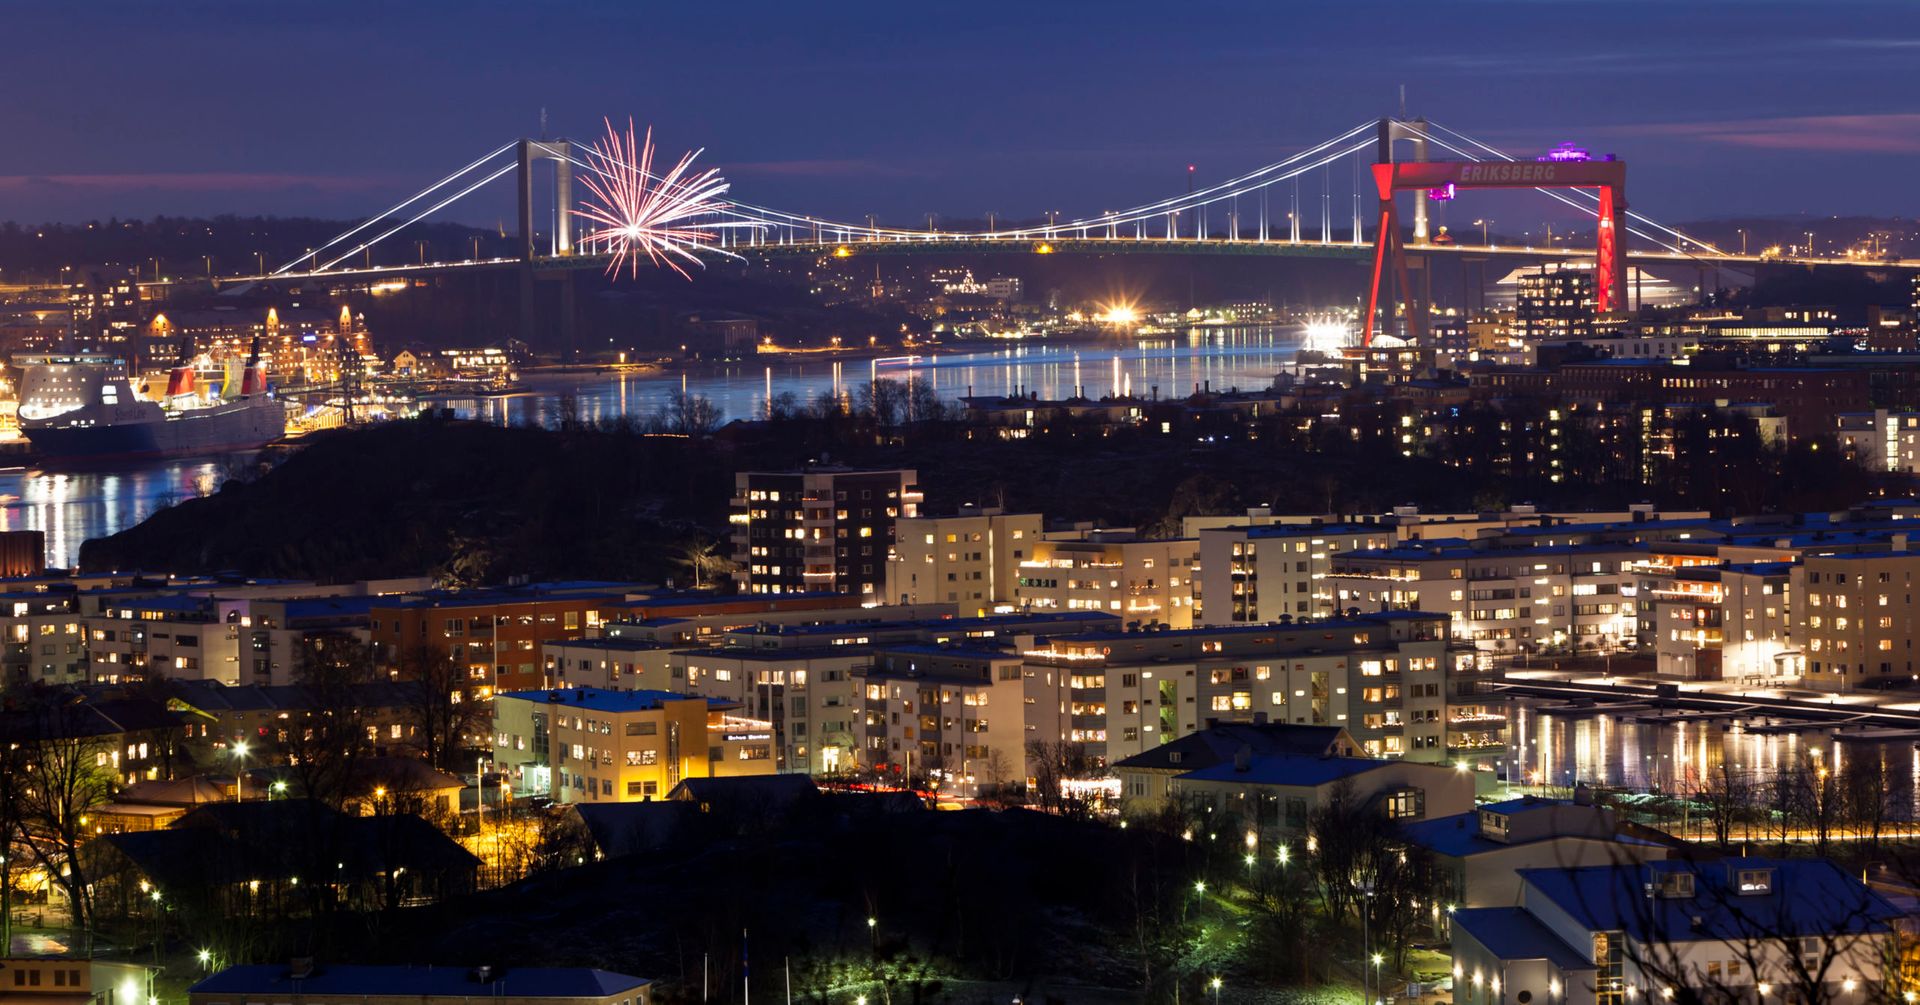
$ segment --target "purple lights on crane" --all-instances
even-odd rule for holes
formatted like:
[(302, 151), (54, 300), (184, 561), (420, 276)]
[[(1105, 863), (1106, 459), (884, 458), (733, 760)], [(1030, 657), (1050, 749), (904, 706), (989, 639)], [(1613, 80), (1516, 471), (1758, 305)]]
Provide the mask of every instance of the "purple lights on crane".
[(1585, 162), (1593, 159), (1591, 152), (1570, 142), (1564, 142), (1535, 160), (1543, 162)]
[(1426, 190), (1427, 199), (1437, 202), (1446, 202), (1454, 200), (1456, 196), (1456, 186), (1450, 182), (1440, 186)]

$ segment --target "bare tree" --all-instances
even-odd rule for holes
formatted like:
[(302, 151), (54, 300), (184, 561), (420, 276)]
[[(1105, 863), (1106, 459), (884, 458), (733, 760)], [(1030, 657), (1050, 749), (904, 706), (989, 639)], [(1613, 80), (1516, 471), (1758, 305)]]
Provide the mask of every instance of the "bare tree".
[(1720, 764), (1696, 793), (1696, 799), (1703, 805), (1716, 842), (1722, 849), (1729, 846), (1736, 826), (1750, 817), (1756, 794), (1750, 775), (1735, 773), (1732, 765), (1726, 758), (1722, 758)]
[(421, 644), (401, 652), (397, 671), (402, 681), (411, 685), (402, 714), (425, 760), (439, 769), (453, 771), (466, 764), (490, 722), (486, 708), (466, 669), (455, 656), (437, 646)]
[(364, 686), (374, 680), (373, 658), (367, 645), (350, 635), (334, 634), (311, 638), (296, 658), (295, 679), (302, 689), (306, 706), (299, 716), (285, 721), (277, 740), (303, 795), (337, 808), (349, 797), (357, 768), (372, 751), (372, 727), (361, 703), (365, 697)]
[(92, 933), (92, 883), (80, 857), (81, 846), (89, 839), (88, 814), (111, 797), (116, 782), (108, 767), (112, 744), (91, 720), (92, 716), (80, 704), (50, 701), (28, 712), (14, 741), (21, 747), (20, 761), (28, 778), (18, 791), (18, 832), (36, 863), (66, 894), (75, 930), (83, 932), (90, 949)]
[(724, 412), (708, 398), (684, 392), (676, 392), (656, 411), (649, 424), (651, 431), (701, 438), (711, 434), (721, 423)]
[(1087, 777), (1098, 768), (1084, 744), (1036, 740), (1028, 742), (1027, 755), (1034, 783), (1032, 795), (1042, 808), (1052, 812), (1079, 813), (1087, 809), (1084, 800), (1068, 795), (1064, 782)]

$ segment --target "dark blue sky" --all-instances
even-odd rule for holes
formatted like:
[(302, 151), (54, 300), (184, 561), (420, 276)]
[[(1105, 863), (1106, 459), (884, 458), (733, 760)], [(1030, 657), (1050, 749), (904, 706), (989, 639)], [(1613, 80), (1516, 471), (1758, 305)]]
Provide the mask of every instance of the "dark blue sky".
[[(594, 135), (604, 114), (653, 123), (666, 150), (704, 146), (744, 200), (850, 219), (871, 211), (903, 224), (931, 210), (947, 215), (1078, 213), (1130, 205), (1181, 191), (1188, 162), (1204, 181), (1248, 170), (1397, 106), (1397, 85), (1408, 85), (1410, 110), (1522, 153), (1571, 139), (1629, 160), (1634, 207), (1671, 221), (1728, 214), (1920, 213), (1913, 168), (1920, 146), (1920, 6), (1909, 2), (1426, 0), (1422, 2), (912, 2), (461, 2), (88, 4), (3, 0), (5, 101), (0, 101), (0, 218), (31, 220), (220, 212), (364, 216), (512, 137), (535, 132), (544, 105), (554, 134)], [(492, 221), (508, 205), (506, 188), (459, 216)]]

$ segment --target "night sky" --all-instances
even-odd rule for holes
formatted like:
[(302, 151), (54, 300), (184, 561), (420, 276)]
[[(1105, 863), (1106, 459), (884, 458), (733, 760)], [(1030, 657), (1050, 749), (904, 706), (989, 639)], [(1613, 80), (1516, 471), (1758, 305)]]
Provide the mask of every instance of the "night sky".
[[(1627, 2), (1426, 0), (1420, 3), (972, 2), (461, 2), (87, 4), (1, 1), (0, 220), (81, 220), (118, 215), (249, 213), (364, 216), (517, 135), (537, 135), (543, 105), (552, 135), (592, 136), (604, 114), (653, 124), (664, 149), (703, 147), (745, 200), (802, 212), (887, 219), (1098, 212), (1181, 192), (1189, 162), (1203, 183), (1241, 172), (1398, 107), (1398, 85), (1408, 85), (1410, 111), (1526, 154), (1568, 139), (1629, 161), (1634, 208), (1674, 221), (1729, 215), (1920, 214), (1913, 162), (1920, 151), (1920, 5), (1908, 2)], [(488, 223), (507, 211), (505, 183), (496, 195), (454, 216)]]

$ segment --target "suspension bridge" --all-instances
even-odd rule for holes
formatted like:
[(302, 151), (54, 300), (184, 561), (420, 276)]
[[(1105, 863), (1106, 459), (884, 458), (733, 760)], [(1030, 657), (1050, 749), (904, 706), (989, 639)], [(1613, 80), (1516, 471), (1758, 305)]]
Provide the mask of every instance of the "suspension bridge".
[[(784, 211), (728, 197), (704, 199), (675, 223), (678, 247), (666, 249), (689, 259), (891, 255), (939, 253), (1260, 255), (1373, 260), (1373, 301), (1366, 329), (1370, 341), (1384, 286), (1397, 288), (1409, 319), (1424, 318), (1422, 289), (1408, 275), (1430, 256), (1594, 260), (1601, 310), (1626, 309), (1627, 261), (1686, 263), (1704, 269), (1769, 262), (1915, 268), (1920, 262), (1871, 261), (1728, 251), (1627, 208), (1624, 163), (1565, 147), (1539, 158), (1521, 158), (1431, 120), (1385, 118), (1360, 124), (1273, 163), (1202, 188), (1190, 182), (1186, 193), (1096, 215), (1016, 226), (961, 229), (899, 227)], [(571, 275), (578, 269), (609, 269), (626, 254), (605, 228), (576, 233), (575, 181), (597, 195), (608, 185), (684, 186), (686, 161), (664, 174), (653, 171), (650, 142), (642, 159), (620, 146), (609, 125), (611, 144), (525, 138), (506, 143), (271, 272), (218, 277), (216, 284), (307, 278), (355, 280), (493, 269), (520, 270), (523, 329), (531, 335), (534, 283), (561, 280), (564, 313), (571, 315)], [(517, 236), (511, 256), (374, 265), (371, 248), (511, 175), (517, 190)], [(1430, 204), (1451, 200), (1460, 188), (1531, 189), (1596, 221), (1590, 247), (1496, 240), (1479, 220), (1479, 239), (1430, 229)], [(554, 213), (543, 242), (535, 229), (537, 175)], [(1397, 205), (1400, 192), (1411, 192), (1412, 219), (1403, 223)], [(1350, 206), (1336, 182), (1351, 170)], [(729, 189), (714, 176), (709, 193), (725, 194)]]

